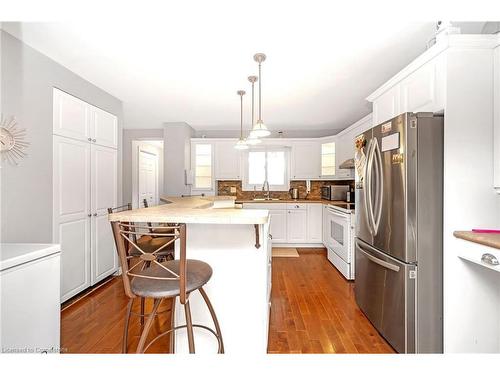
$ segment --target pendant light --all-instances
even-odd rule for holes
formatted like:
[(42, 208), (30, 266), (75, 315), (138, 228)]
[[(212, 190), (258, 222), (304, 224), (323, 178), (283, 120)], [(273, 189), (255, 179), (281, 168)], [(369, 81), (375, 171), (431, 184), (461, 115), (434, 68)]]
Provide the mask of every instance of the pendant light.
[(243, 95), (245, 95), (245, 91), (244, 90), (240, 90), (236, 92), (240, 97), (240, 137), (235, 146), (234, 145), (235, 149), (241, 150), (248, 149), (249, 147), (246, 142), (245, 138), (243, 136)]
[(262, 53), (256, 53), (254, 56), (254, 60), (258, 63), (259, 71), (258, 81), (259, 83), (259, 117), (257, 121), (253, 126), (252, 131), (252, 136), (259, 137), (265, 137), (270, 135), (270, 131), (267, 128), (262, 119), (261, 93), (261, 87), (262, 83), (261, 74), (261, 63), (266, 60), (266, 55)]
[[(252, 92), (251, 113), (251, 129), (253, 129), (254, 123), (254, 87), (255, 83), (258, 79), (258, 77), (256, 76), (249, 76), (248, 79), (250, 83), (251, 81), (252, 87)], [(249, 145), (256, 145), (262, 142), (251, 130), (247, 138), (246, 143)]]

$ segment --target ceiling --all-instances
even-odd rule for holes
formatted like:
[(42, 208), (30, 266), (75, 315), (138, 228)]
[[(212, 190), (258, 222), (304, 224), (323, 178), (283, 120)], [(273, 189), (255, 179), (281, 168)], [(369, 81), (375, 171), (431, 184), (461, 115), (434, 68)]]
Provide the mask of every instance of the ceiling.
[[(165, 22), (137, 23), (116, 20), (111, 23), (101, 19), (91, 23), (79, 21), (69, 23), (3, 23), (2, 28), (124, 102), (125, 128), (160, 128), (167, 122), (186, 122), (197, 130), (236, 130), (239, 126), (239, 98), (235, 92), (240, 89), (248, 90), (245, 99), (245, 123), (249, 128), (250, 114), (250, 85), (246, 77), (258, 72), (252, 57), (255, 52), (265, 52), (268, 58), (263, 64), (263, 120), (271, 130), (326, 130), (334, 134), (370, 112), (370, 107), (364, 98), (425, 50), (427, 41), (434, 35), (434, 22), (406, 22), (402, 19), (387, 21), (367, 20), (357, 24), (353, 19), (315, 10), (314, 15), (305, 14), (303, 9), (291, 9), (285, 14), (279, 7), (263, 11), (258, 25), (254, 14), (235, 8), (207, 17), (201, 12), (191, 13), (180, 4), (165, 17)], [(483, 23), (462, 24), (468, 32), (479, 32)]]

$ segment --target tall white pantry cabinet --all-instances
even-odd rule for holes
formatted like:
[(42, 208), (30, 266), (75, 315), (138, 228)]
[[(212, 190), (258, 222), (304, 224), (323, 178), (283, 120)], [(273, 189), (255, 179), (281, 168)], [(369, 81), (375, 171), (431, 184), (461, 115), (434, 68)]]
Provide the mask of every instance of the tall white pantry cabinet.
[(53, 242), (61, 243), (61, 303), (118, 270), (118, 261), (111, 229), (107, 217), (107, 207), (117, 207), (117, 160), (118, 130), (117, 117), (58, 89), (54, 88), (53, 93)]

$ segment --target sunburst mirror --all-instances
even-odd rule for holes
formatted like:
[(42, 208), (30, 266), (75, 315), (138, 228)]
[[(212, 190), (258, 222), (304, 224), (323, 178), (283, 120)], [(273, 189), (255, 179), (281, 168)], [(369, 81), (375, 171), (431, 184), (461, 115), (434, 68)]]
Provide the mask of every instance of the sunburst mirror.
[(29, 144), (25, 139), (26, 137), (26, 130), (19, 128), (14, 116), (7, 118), (1, 115), (0, 124), (0, 149), (2, 157), (2, 160), (7, 161), (14, 165), (18, 165), (18, 160), (28, 155), (25, 151)]

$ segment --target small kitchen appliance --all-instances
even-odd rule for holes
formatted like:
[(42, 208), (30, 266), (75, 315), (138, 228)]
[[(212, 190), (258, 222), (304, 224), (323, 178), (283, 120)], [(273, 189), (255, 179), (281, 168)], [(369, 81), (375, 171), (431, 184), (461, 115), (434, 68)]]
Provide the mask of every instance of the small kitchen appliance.
[(348, 185), (330, 185), (326, 186), (321, 187), (321, 198), (326, 200), (337, 201), (345, 201), (346, 199), (347, 194), (350, 190), (350, 186)]
[(290, 188), (289, 191), (289, 193), (291, 197), (291, 199), (299, 199), (299, 189), (297, 188)]

